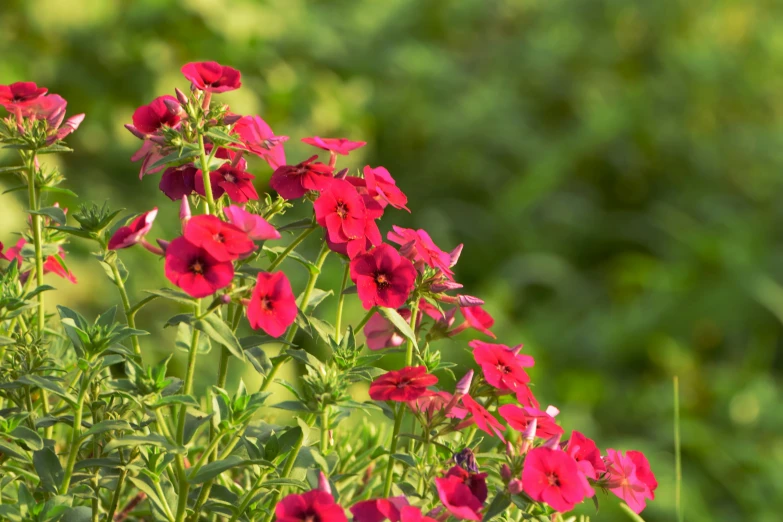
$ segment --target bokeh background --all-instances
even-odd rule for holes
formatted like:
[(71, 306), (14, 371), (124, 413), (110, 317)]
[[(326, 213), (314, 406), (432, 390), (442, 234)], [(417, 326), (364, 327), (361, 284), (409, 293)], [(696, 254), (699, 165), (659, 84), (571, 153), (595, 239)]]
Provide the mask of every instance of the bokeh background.
[[(278, 133), (290, 136), (288, 159), (299, 162), (312, 152), (297, 139), (315, 134), (367, 140), (368, 146), (350, 156), (345, 166), (385, 165), (408, 195), (413, 214), (388, 212), (384, 223), (426, 228), (443, 249), (466, 244), (456, 275), (471, 293), (486, 298), (501, 342), (524, 345), (538, 362), (532, 372), (538, 397), (561, 408), (561, 421), (606, 445), (647, 451), (660, 483), (658, 498), (644, 514), (647, 521), (674, 521), (672, 376), (681, 381), (685, 519), (691, 521), (780, 521), (783, 507), (783, 411), (781, 397), (783, 285), (783, 3), (763, 0), (445, 0), (321, 1), (179, 0), (5, 0), (0, 7), (0, 83), (32, 79), (69, 99), (69, 112), (87, 112), (83, 126), (67, 141), (77, 152), (46, 159), (59, 164), (83, 200), (104, 201), (133, 213), (160, 206), (156, 235), (174, 236), (177, 208), (158, 191), (156, 175), (140, 180), (128, 157), (140, 143), (122, 128), (136, 107), (186, 84), (178, 69), (189, 60), (216, 60), (242, 70), (243, 89), (220, 97), (238, 113), (262, 115)], [(58, 281), (60, 301), (91, 315), (116, 302), (114, 290), (78, 239), (70, 247), (69, 264), (81, 282), (74, 287)], [(163, 285), (161, 264), (145, 251), (123, 252), (133, 291)], [(161, 321), (173, 313), (165, 304), (152, 304), (140, 316), (140, 323), (154, 334), (146, 343), (150, 360), (170, 352), (172, 332), (161, 332)], [(0, 240), (10, 243), (23, 224), (22, 199), (13, 193), (0, 196)], [(465, 360), (467, 336), (441, 345), (445, 358)], [(595, 521), (627, 520), (606, 497)], [(269, 168), (252, 162), (259, 192), (268, 189)], [(334, 259), (327, 263), (326, 287), (337, 285), (342, 271)], [(202, 384), (212, 380), (215, 364), (202, 363)], [(300, 289), (305, 275), (293, 265), (294, 285)], [(351, 303), (350, 316), (360, 317), (359, 305)], [(80, 201), (63, 198), (62, 205), (76, 207)], [(15, 160), (3, 153), (1, 165)]]

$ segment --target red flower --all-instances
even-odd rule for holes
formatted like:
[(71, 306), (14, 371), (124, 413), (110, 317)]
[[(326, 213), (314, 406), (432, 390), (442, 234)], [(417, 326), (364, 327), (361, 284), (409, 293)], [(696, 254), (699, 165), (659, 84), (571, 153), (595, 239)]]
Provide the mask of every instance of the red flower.
[(262, 272), (258, 274), (257, 282), (252, 294), (247, 310), (248, 321), (253, 329), (261, 329), (274, 338), (281, 336), (294, 321), (297, 314), (297, 307), (290, 283), (283, 272), (270, 273)]
[(536, 436), (542, 438), (546, 439), (556, 435), (564, 433), (563, 428), (556, 424), (554, 417), (547, 412), (542, 411), (533, 407), (520, 407), (509, 403), (498, 408), (500, 414), (512, 428), (523, 433), (529, 422), (535, 418), (537, 422)]
[(437, 520), (431, 517), (422, 514), (420, 508), (412, 506), (406, 506), (401, 509), (400, 514), (400, 522), (437, 522)]
[(494, 324), (494, 318), (480, 306), (472, 306), (470, 307), (460, 307), (460, 311), (466, 320), (468, 326), (494, 339), (496, 338), (495, 334), (490, 331), (490, 329)]
[(286, 165), (277, 167), (270, 180), (270, 185), (282, 197), (288, 200), (301, 198), (309, 191), (320, 191), (326, 189), (333, 180), (333, 168), (320, 162), (313, 162), (318, 156), (314, 156), (296, 165)]
[(571, 510), (586, 497), (587, 489), (592, 490), (589, 485), (579, 471), (576, 461), (564, 451), (543, 447), (539, 447), (530, 451), (526, 456), (522, 476), (523, 491), (535, 501), (546, 503), (558, 512), (566, 512)]
[(252, 214), (237, 206), (232, 205), (224, 208), (223, 212), (231, 224), (244, 231), (252, 240), (272, 240), (281, 238), (280, 233), (269, 223), (265, 219), (258, 215)]
[(401, 511), (408, 506), (408, 500), (403, 496), (386, 499), (375, 499), (358, 502), (349, 509), (354, 517), (354, 522), (381, 522), (388, 519), (391, 522), (399, 522), (401, 518)]
[[(44, 274), (53, 273), (73, 283), (77, 283), (77, 279), (74, 274), (66, 269), (61, 263), (56, 256), (48, 256), (43, 264)], [(20, 252), (27, 242), (23, 237), (16, 242), (15, 246), (11, 247), (3, 254), (3, 245), (0, 241), (0, 258), (10, 262), (16, 260), (20, 268), (24, 260)], [(20, 279), (23, 283), (29, 276), (31, 271), (29, 270), (21, 274)], [(60, 259), (65, 259), (65, 250), (59, 246), (58, 253)]]
[(384, 206), (389, 204), (396, 208), (410, 211), (406, 206), (407, 198), (403, 192), (396, 186), (396, 182), (391, 176), (386, 168), (382, 167), (371, 168), (368, 164), (363, 170), (369, 195), (375, 199), (382, 201)]
[(367, 142), (359, 141), (353, 141), (343, 138), (323, 138), (316, 136), (314, 137), (304, 138), (300, 141), (319, 148), (342, 155), (347, 155), (352, 151), (364, 146)]
[(600, 473), (606, 472), (606, 467), (603, 461), (599, 450), (593, 441), (577, 431), (573, 431), (571, 436), (567, 444), (566, 450), (576, 461), (581, 471), (590, 479), (597, 480)]
[(343, 243), (363, 236), (365, 231), (365, 207), (361, 197), (354, 187), (347, 181), (335, 179), (331, 181), (330, 185), (325, 189), (314, 203), (314, 209), (317, 223), (327, 229), (328, 236), (331, 241), (337, 243)]
[(504, 427), (489, 411), (476, 401), (470, 395), (466, 394), (461, 397), (462, 403), (472, 415), (464, 425), (469, 425), (473, 423), (480, 429), (491, 436), (496, 436), (502, 440), (505, 440), (503, 436)]
[(347, 522), (343, 508), (335, 502), (331, 494), (318, 490), (312, 490), (303, 494), (292, 494), (285, 497), (275, 506), (275, 513), (277, 522)]
[(63, 122), (65, 116), (67, 103), (61, 96), (54, 94), (35, 98), (16, 107), (18, 116), (28, 117), (37, 120), (45, 120), (47, 124), (46, 135), (47, 133), (46, 143), (49, 145), (64, 138), (78, 128), (85, 118), (85, 114), (78, 114), (71, 117)]
[(382, 243), (382, 236), (375, 221), (366, 215), (364, 222), (364, 234), (354, 239), (350, 239), (346, 242), (332, 242), (327, 231), (325, 239), (328, 246), (332, 251), (346, 256), (350, 259), (354, 259), (358, 255), (363, 254), (374, 247)]
[(415, 367), (405, 367), (398, 371), (391, 371), (376, 378), (372, 383), (369, 390), (369, 395), (373, 400), (384, 401), (388, 401), (405, 402), (413, 400), (421, 396), (427, 391), (427, 387), (435, 384), (439, 381), (435, 376), (427, 373), (426, 367), (422, 366)]
[(406, 257), (418, 265), (425, 264), (433, 268), (438, 269), (449, 279), (453, 279), (453, 273), (450, 269), (451, 265), (451, 256), (439, 248), (432, 240), (425, 230), (421, 229), (417, 230), (401, 228), (395, 225), (392, 232), (387, 233), (388, 240), (394, 243), (401, 245), (401, 253)]
[(165, 276), (174, 284), (193, 297), (199, 298), (211, 295), (217, 291), (230, 285), (233, 278), (234, 272), (232, 263), (228, 261), (218, 261), (204, 249), (196, 246), (182, 236), (173, 240), (166, 249), (165, 262)]
[(359, 297), (365, 309), (369, 309), (375, 306), (380, 306), (398, 309), (406, 302), (415, 285), (416, 271), (411, 262), (403, 257), (392, 247), (386, 244), (382, 244), (368, 253), (359, 255), (351, 261), (350, 268), (351, 279), (356, 283)]
[(255, 250), (255, 245), (245, 232), (234, 226), (221, 220), (215, 216), (209, 215), (198, 215), (189, 220), (184, 230), (184, 236), (190, 243), (205, 250), (218, 261), (232, 261)]
[(9, 85), (0, 85), (0, 104), (11, 112), (15, 106), (23, 105), (41, 97), (47, 92), (47, 88), (43, 87), (39, 87), (33, 82), (16, 82)]
[(186, 164), (180, 166), (168, 168), (162, 175), (159, 187), (162, 192), (173, 201), (180, 200), (184, 197), (190, 196), (195, 191), (195, 180), (198, 169), (192, 164)]
[(193, 62), (185, 65), (181, 68), (181, 71), (187, 79), (191, 81), (193, 86), (203, 91), (218, 93), (226, 92), (237, 89), (241, 86), (240, 77), (240, 72), (233, 68), (227, 66), (223, 66), (216, 62)]
[(492, 386), (502, 391), (514, 391), (520, 385), (526, 385), (530, 379), (524, 368), (533, 366), (534, 362), (532, 357), (525, 355), (519, 355), (506, 345), (486, 343), (478, 340), (474, 340), (469, 343), (470, 347), (474, 349), (473, 353), (476, 361), (482, 368), (486, 381)]
[(471, 474), (475, 478), (475, 485), (471, 486), (470, 474), (461, 468), (453, 466), (444, 478), (435, 478), (436, 487), (440, 500), (446, 508), (455, 518), (463, 520), (481, 520), (482, 518), (479, 512), (483, 506), (487, 492), (485, 480), (486, 474)]
[(646, 506), (646, 499), (654, 500), (654, 491), (657, 487), (657, 482), (650, 468), (649, 463), (642, 453), (637, 451), (628, 451), (625, 456), (620, 452), (613, 449), (608, 449), (606, 458), (605, 456), (607, 488), (614, 494), (625, 501), (628, 506), (638, 515)]
[(120, 227), (113, 235), (108, 242), (108, 247), (111, 251), (130, 247), (141, 241), (150, 230), (152, 226), (158, 211), (156, 207), (149, 211), (142, 214), (137, 217), (128, 225)]
[[(379, 313), (375, 313), (369, 320), (364, 327), (363, 331), (366, 338), (367, 347), (371, 350), (379, 350), (384, 348), (400, 346), (404, 341), (404, 337), (399, 333), (394, 325)], [(408, 321), (411, 315), (411, 311), (406, 308), (397, 310), (402, 317)]]
[(411, 410), (432, 420), (437, 413), (445, 409), (445, 414), (447, 418), (452, 418), (463, 419), (467, 416), (468, 411), (455, 405), (460, 397), (456, 397), (448, 392), (444, 391), (435, 392), (427, 390), (424, 394), (412, 401), (408, 401), (408, 405)]
[(180, 121), (180, 116), (172, 113), (165, 105), (164, 100), (170, 100), (175, 103), (179, 103), (173, 96), (165, 95), (156, 98), (149, 104), (137, 108), (132, 117), (134, 127), (143, 133), (148, 134), (154, 133), (164, 126), (175, 127)]
[(283, 143), (288, 140), (288, 136), (275, 136), (270, 126), (262, 119), (258, 116), (245, 116), (236, 122), (233, 128), (233, 133), (237, 134), (241, 141), (241, 147), (260, 157), (266, 161), (272, 169), (276, 169), (286, 163), (285, 152), (283, 147)]
[[(252, 182), (255, 176), (239, 168), (226, 163), (221, 166), (218, 170), (210, 172), (210, 181), (214, 199), (216, 199), (222, 196), (225, 192), (231, 200), (238, 203), (244, 203), (250, 200), (258, 200), (258, 194)], [(195, 190), (200, 196), (205, 196), (203, 173), (199, 170), (196, 175), (195, 180)]]

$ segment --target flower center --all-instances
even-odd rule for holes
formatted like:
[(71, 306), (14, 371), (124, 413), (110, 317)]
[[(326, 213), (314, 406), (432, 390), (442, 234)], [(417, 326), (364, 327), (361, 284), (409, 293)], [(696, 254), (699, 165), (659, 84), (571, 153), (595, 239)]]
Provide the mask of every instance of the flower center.
[(496, 368), (497, 368), (498, 371), (504, 374), (508, 374), (512, 372), (511, 371), (509, 367), (499, 363)]
[(191, 271), (194, 273), (202, 275), (204, 272), (204, 265), (200, 259), (196, 259), (191, 265)]
[(222, 233), (215, 233), (217, 234), (213, 235), (213, 240), (219, 243), (224, 243), (225, 239)]
[(336, 206), (336, 210), (335, 211), (341, 219), (345, 219), (347, 217), (348, 213), (348, 209), (347, 205), (343, 202), (342, 201), (338, 201)]
[(271, 312), (273, 309), (273, 305), (271, 299), (267, 296), (263, 296), (261, 299), (261, 308), (266, 312)]
[(560, 486), (559, 478), (556, 474), (552, 473), (551, 473), (547, 475), (548, 484), (551, 486), (558, 487)]
[(390, 286), (390, 282), (389, 279), (386, 274), (382, 273), (376, 273), (375, 278), (376, 285), (380, 288), (386, 288)]
[(224, 180), (230, 183), (235, 183), (237, 179), (234, 175), (230, 173), (226, 173), (225, 175), (224, 173)]

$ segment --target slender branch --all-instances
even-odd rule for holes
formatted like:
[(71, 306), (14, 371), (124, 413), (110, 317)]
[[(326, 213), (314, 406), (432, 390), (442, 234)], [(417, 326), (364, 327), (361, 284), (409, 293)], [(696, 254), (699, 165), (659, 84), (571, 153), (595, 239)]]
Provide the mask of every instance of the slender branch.
[[(31, 218), (35, 251), (35, 272), (36, 282), (39, 287), (43, 285), (43, 278), (44, 274), (43, 265), (41, 216), (36, 214), (31, 214)], [(36, 161), (36, 153), (32, 152), (27, 156), (29, 209), (36, 212), (39, 208), (40, 194), (36, 193), (36, 169), (35, 165)], [(37, 294), (38, 306), (37, 331), (39, 336), (43, 335), (45, 324), (44, 291)]]
[[(128, 326), (129, 327), (136, 330), (135, 315), (136, 312), (131, 305), (121, 274), (117, 265), (116, 259), (112, 259), (110, 264), (116, 285), (119, 291)], [(141, 360), (141, 349), (139, 340), (136, 335), (131, 335), (131, 341), (135, 355)]]
[(291, 252), (318, 227), (316, 225), (312, 225), (301, 232), (275, 260), (271, 263), (267, 269), (268, 273), (274, 271)]
[(345, 298), (344, 292), (350, 275), (350, 263), (345, 263), (344, 272), (339, 292), (336, 316), (335, 321), (335, 337), (336, 343), (340, 344), (341, 334), (341, 328), (343, 309)]
[(67, 494), (74, 468), (80, 449), (81, 429), (81, 425), (83, 413), (84, 397), (84, 386), (82, 386), (77, 399), (77, 407), (74, 415), (68, 459), (64, 471), (62, 484), (60, 490), (61, 494)]
[[(209, 160), (206, 153), (204, 139), (201, 128), (198, 133), (198, 140), (200, 156), (200, 160), (204, 190), (206, 198), (207, 208), (207, 213), (214, 215), (215, 213), (215, 203), (212, 190), (209, 166)], [(213, 150), (217, 150), (217, 146), (213, 146)]]
[(389, 497), (391, 491), (393, 475), (394, 461), (393, 455), (397, 449), (397, 445), (404, 412), (404, 408), (402, 404), (397, 404), (397, 410), (395, 414), (395, 419), (386, 471), (384, 487), (382, 498)]
[[(304, 433), (302, 433), (299, 437), (296, 443), (292, 449), (280, 478), (288, 478), (300, 451), (303, 443)], [(276, 513), (274, 508), (280, 499), (282, 488), (278, 488), (272, 495), (269, 507), (270, 505), (269, 513), (263, 522), (270, 522)]]

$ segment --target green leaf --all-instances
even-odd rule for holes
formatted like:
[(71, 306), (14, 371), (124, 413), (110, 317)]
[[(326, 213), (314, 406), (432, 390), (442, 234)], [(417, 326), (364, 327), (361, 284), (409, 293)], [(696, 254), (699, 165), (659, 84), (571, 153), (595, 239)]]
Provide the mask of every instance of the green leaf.
[(131, 435), (120, 438), (111, 440), (104, 448), (104, 453), (108, 454), (113, 451), (120, 448), (142, 446), (152, 446), (164, 449), (168, 452), (182, 454), (186, 453), (185, 448), (180, 447), (170, 444), (163, 436), (154, 434), (138, 436)]
[(216, 129), (211, 129), (205, 133), (205, 136), (209, 137), (212, 141), (221, 145), (225, 144), (234, 143), (240, 143), (240, 140), (235, 136), (230, 135), (226, 133), (219, 129), (215, 128)]
[(0, 452), (8, 456), (8, 457), (17, 459), (25, 462), (29, 462), (30, 458), (24, 450), (15, 443), (6, 441), (0, 438)]
[(150, 406), (153, 409), (157, 409), (163, 407), (177, 404), (195, 408), (199, 408), (200, 405), (195, 398), (189, 395), (172, 395), (163, 397)]
[(112, 431), (134, 431), (134, 430), (130, 423), (124, 420), (105, 420), (95, 424), (82, 434), (81, 438), (83, 440), (89, 437)]
[[(188, 324), (183, 322), (178, 324), (177, 329), (177, 335), (175, 341), (175, 347), (180, 350), (185, 352), (189, 352), (192, 341), (193, 328)], [(199, 336), (197, 347), (197, 353), (202, 354), (210, 353), (211, 348), (210, 339), (206, 336)]]
[(50, 187), (41, 187), (41, 191), (77, 198), (80, 197), (76, 193), (68, 189), (63, 188), (59, 187)]
[(60, 225), (66, 225), (66, 217), (65, 213), (62, 208), (56, 207), (45, 207), (47, 208), (42, 208), (36, 211), (30, 210), (27, 212), (34, 215), (38, 215), (48, 217)]
[(65, 152), (73, 152), (73, 149), (59, 143), (55, 143), (45, 148), (37, 150), (37, 154), (47, 154)]
[[(311, 291), (310, 298), (305, 308), (305, 312), (309, 313), (313, 311), (321, 302), (329, 296), (334, 294), (333, 290), (326, 291), (316, 288)], [(301, 295), (297, 300), (297, 302), (301, 302)]]
[(303, 229), (313, 226), (313, 221), (309, 218), (305, 218), (287, 224), (283, 226), (278, 228), (278, 232), (282, 232)]
[(156, 290), (144, 290), (144, 292), (163, 298), (171, 300), (192, 306), (196, 304), (196, 300), (183, 292), (168, 288), (163, 288)]
[(26, 170), (25, 166), (20, 165), (18, 166), (14, 166), (0, 167), (0, 175), (5, 174), (11, 173), (22, 172)]
[(91, 522), (92, 518), (92, 509), (86, 506), (75, 507), (67, 508), (58, 522)]
[(16, 343), (17, 342), (13, 339), (9, 337), (4, 336), (0, 336), (0, 346), (12, 345)]
[(396, 453), (391, 455), (391, 457), (405, 464), (410, 467), (416, 467), (417, 465), (414, 459), (410, 455), (404, 454)]
[(60, 461), (52, 448), (47, 447), (33, 453), (33, 465), (41, 481), (41, 485), (46, 492), (56, 494), (62, 481), (63, 471)]
[(511, 503), (510, 495), (506, 492), (498, 491), (492, 502), (488, 506), (483, 518), (483, 522), (487, 522), (507, 510)]
[(288, 486), (297, 488), (301, 490), (307, 490), (311, 489), (310, 485), (303, 481), (294, 479), (286, 478), (269, 479), (263, 483), (262, 487), (267, 487), (271, 488), (277, 486), (283, 487)]
[(162, 513), (166, 513), (165, 508), (165, 504), (166, 500), (161, 498), (152, 483), (152, 479), (145, 475), (140, 475), (137, 477), (128, 476), (128, 478), (138, 490), (144, 492), (151, 503)]
[(36, 375), (25, 375), (18, 379), (22, 383), (44, 389), (56, 395), (64, 400), (75, 409), (76, 406), (76, 399), (68, 393), (58, 384), (49, 378)]
[(231, 455), (225, 459), (212, 462), (203, 466), (197, 470), (195, 474), (191, 474), (187, 479), (190, 484), (199, 484), (207, 481), (221, 474), (231, 468), (249, 463), (247, 460), (235, 455)]
[(162, 158), (150, 166), (147, 170), (151, 170), (165, 165), (190, 159), (197, 157), (200, 154), (198, 150), (194, 149), (185, 149), (181, 151), (176, 151)]
[(418, 346), (415, 333), (411, 328), (408, 322), (393, 308), (381, 307), (376, 308), (380, 314), (392, 323), (401, 334), (413, 343), (414, 347), (418, 350)]
[(329, 345), (330, 343), (330, 338), (334, 338), (335, 334), (334, 326), (327, 322), (315, 317), (310, 316), (308, 319), (311, 326), (326, 344)]
[(213, 340), (228, 349), (230, 353), (243, 362), (245, 358), (244, 352), (239, 342), (229, 326), (215, 313), (211, 313), (205, 317), (196, 321), (193, 326), (202, 331)]
[(30, 450), (35, 451), (41, 450), (43, 447), (43, 440), (38, 433), (25, 426), (17, 426), (9, 435), (17, 442), (23, 442)]

